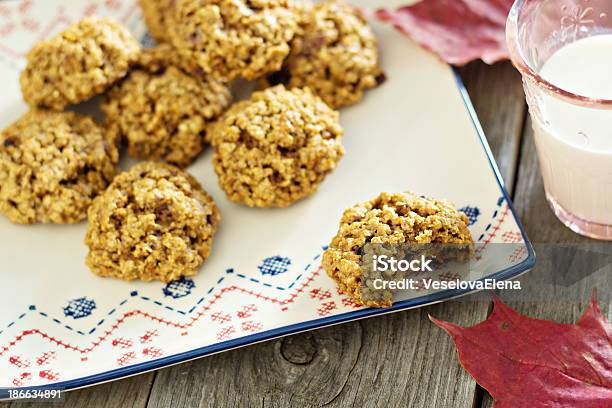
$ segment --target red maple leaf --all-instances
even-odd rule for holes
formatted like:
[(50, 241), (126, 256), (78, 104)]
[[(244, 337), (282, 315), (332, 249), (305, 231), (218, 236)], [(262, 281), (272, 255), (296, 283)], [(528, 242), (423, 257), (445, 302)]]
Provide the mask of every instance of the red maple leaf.
[(494, 310), (486, 321), (468, 328), (430, 318), (437, 325), (450, 334), (457, 348), (461, 364), (496, 401), (495, 408), (559, 408), (563, 407), (600, 408), (612, 406), (612, 325), (602, 316), (594, 291), (591, 304), (576, 324), (560, 324), (556, 322), (522, 316), (498, 299), (494, 298)]
[(379, 18), (392, 24), (422, 46), (434, 52), (445, 61), (451, 64), (462, 65), (479, 58), (490, 64), (508, 57), (505, 39), (505, 22), (514, 0), (423, 0), (413, 5), (401, 7), (395, 10), (385, 9), (379, 10), (374, 14)]

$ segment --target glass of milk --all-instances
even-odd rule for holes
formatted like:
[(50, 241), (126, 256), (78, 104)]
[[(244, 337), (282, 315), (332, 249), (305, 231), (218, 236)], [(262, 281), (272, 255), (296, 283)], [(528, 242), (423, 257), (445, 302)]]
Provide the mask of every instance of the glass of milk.
[(507, 40), (513, 63), (521, 72), (533, 125), (535, 140), (547, 198), (553, 211), (564, 224), (576, 232), (593, 238), (612, 240), (612, 0), (516, 0), (508, 19)]

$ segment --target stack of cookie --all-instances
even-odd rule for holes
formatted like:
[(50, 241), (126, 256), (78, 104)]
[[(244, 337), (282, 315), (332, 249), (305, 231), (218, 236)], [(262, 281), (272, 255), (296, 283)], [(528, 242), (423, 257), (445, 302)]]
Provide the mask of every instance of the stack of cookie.
[[(53, 37), (35, 45), (27, 57), (27, 65), (20, 78), (23, 97), (30, 110), (0, 134), (0, 211), (15, 223), (76, 223), (88, 218), (87, 244), (90, 249), (86, 262), (96, 274), (121, 278), (166, 281), (195, 274), (210, 252), (212, 240), (221, 218), (217, 206), (196, 180), (182, 169), (193, 163), (208, 143), (214, 147), (214, 167), (228, 199), (253, 207), (285, 207), (315, 192), (327, 175), (333, 171), (344, 154), (338, 108), (361, 100), (365, 89), (375, 86), (381, 78), (375, 38), (361, 15), (348, 6), (333, 2), (315, 6), (296, 6), (285, 0), (140, 0), (150, 33), (160, 44), (144, 51), (126, 28), (109, 19), (89, 18), (79, 21)], [(230, 82), (239, 78), (258, 81), (260, 89), (247, 100), (232, 105)], [(104, 115), (103, 125), (70, 109), (101, 94), (100, 108)], [(129, 155), (145, 161), (118, 175), (119, 151), (125, 144)]]
[[(252, 207), (286, 207), (316, 192), (320, 184), (337, 166), (344, 154), (338, 109), (361, 101), (366, 90), (382, 83), (385, 78), (379, 66), (376, 38), (362, 15), (352, 7), (333, 1), (315, 4), (293, 4), (286, 0), (140, 0), (149, 32), (160, 44), (144, 51), (126, 29), (110, 19), (86, 18), (31, 49), (20, 79), (23, 97), (31, 110), (0, 133), (0, 212), (16, 223), (74, 223), (89, 219), (85, 242), (89, 248), (86, 263), (97, 275), (131, 279), (169, 281), (195, 274), (208, 256), (221, 218), (217, 206), (195, 178), (183, 170), (195, 161), (208, 143), (214, 148), (213, 165), (228, 199)], [(385, 194), (345, 211), (337, 234), (323, 258), (323, 265), (331, 278), (360, 305), (391, 306), (391, 294), (371, 300), (370, 288), (359, 266), (361, 248), (368, 243), (458, 243), (473, 246), (465, 216), (447, 202), (419, 197), (409, 193)], [(69, 110), (71, 106), (90, 100), (100, 94), (103, 125)], [(232, 104), (231, 82), (239, 78), (256, 81), (259, 89), (246, 100)], [(131, 156), (145, 161), (118, 175), (119, 151), (123, 144)]]

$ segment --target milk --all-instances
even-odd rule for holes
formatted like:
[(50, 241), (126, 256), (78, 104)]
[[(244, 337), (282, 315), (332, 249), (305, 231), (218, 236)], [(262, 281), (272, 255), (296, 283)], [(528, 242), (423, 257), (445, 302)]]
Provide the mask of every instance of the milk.
[[(532, 112), (537, 150), (548, 198), (567, 212), (587, 222), (612, 225), (612, 110), (586, 108), (572, 104), (546, 94), (540, 97), (537, 103), (538, 113)], [(549, 82), (572, 93), (597, 98), (612, 99), (612, 35), (607, 34), (582, 39), (561, 48), (549, 58), (540, 70), (540, 75)]]

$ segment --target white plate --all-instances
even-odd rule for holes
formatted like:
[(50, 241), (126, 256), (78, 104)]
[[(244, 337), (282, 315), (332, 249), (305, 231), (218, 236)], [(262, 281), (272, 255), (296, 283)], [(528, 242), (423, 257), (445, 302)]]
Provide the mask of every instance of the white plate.
[[(251, 209), (229, 202), (219, 188), (207, 152), (190, 169), (216, 200), (224, 216), (210, 256), (196, 277), (166, 286), (160, 283), (131, 283), (94, 276), (84, 265), (86, 250), (83, 240), (86, 226), (17, 226), (0, 217), (0, 253), (3, 295), (0, 299), (0, 387), (25, 387), (50, 384), (68, 389), (105, 381), (271, 338), (336, 323), (441, 301), (470, 291), (421, 292), (417, 296), (397, 302), (391, 310), (357, 309), (322, 271), (319, 262), (322, 249), (334, 236), (343, 208), (375, 196), (382, 191), (414, 190), (430, 196), (450, 199), (460, 207), (468, 207), (473, 235), (480, 243), (517, 242), (520, 250), (511, 256), (500, 256), (486, 246), (480, 254), (478, 266), (469, 276), (474, 280), (488, 277), (509, 278), (532, 267), (535, 257), (508, 202), (492, 157), (457, 74), (447, 66), (386, 25), (374, 23), (388, 80), (383, 86), (369, 92), (363, 103), (342, 111), (341, 119), (346, 132), (346, 155), (337, 170), (322, 185), (318, 193), (288, 209)], [(23, 56), (35, 41), (57, 31), (86, 14), (111, 15), (123, 22), (141, 39), (145, 33), (136, 1), (75, 0), (67, 7), (58, 0), (0, 2), (0, 76), (4, 87), (0, 96), (0, 126), (6, 126), (24, 112), (17, 77), (24, 64)]]

